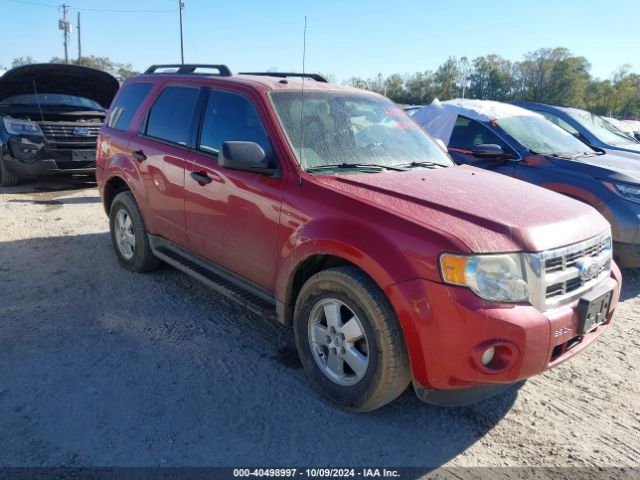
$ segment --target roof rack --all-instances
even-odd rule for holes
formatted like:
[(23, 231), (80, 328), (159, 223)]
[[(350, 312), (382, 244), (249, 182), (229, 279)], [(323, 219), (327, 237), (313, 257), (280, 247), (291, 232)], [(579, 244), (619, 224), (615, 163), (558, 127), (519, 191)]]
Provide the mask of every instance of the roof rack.
[[(218, 64), (160, 64), (151, 66), (143, 73), (147, 74), (158, 73), (196, 74), (215, 75), (210, 72), (196, 72), (197, 69), (206, 69), (210, 70), (213, 69), (218, 71), (218, 76), (228, 77), (232, 75), (231, 71), (226, 65)], [(156, 72), (162, 69), (175, 69), (175, 71), (167, 72)]]
[(294, 77), (303, 78), (310, 78), (318, 82), (328, 83), (327, 79), (320, 74), (310, 73), (304, 73), (282, 72), (238, 72), (242, 75), (267, 76), (282, 78)]

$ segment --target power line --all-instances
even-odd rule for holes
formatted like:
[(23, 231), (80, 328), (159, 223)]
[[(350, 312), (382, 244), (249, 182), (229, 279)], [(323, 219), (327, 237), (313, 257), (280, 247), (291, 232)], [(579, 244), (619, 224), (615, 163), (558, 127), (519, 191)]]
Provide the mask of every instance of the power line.
[[(109, 9), (81, 8), (69, 6), (69, 10), (84, 11), (96, 12), (105, 13), (175, 13), (176, 9), (166, 10), (131, 10)], [(29, 1), (25, 0), (7, 0), (15, 3), (27, 5), (46, 7), (59, 9), (59, 5), (55, 5)]]

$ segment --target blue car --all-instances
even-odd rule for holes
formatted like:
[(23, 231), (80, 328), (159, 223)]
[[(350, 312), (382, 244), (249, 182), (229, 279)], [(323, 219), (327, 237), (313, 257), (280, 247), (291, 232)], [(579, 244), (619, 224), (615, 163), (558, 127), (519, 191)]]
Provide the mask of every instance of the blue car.
[(571, 107), (552, 106), (533, 102), (517, 102), (516, 105), (538, 113), (578, 138), (588, 145), (597, 149), (601, 149), (608, 153), (612, 153), (640, 160), (640, 142), (622, 133), (614, 133), (603, 118), (587, 111)]

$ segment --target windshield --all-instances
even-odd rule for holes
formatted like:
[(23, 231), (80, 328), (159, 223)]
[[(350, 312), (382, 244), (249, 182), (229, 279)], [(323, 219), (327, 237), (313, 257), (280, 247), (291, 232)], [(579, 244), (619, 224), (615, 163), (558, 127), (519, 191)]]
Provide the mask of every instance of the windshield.
[(525, 147), (537, 153), (549, 155), (563, 155), (574, 156), (580, 154), (595, 154), (593, 150), (568, 132), (551, 122), (542, 117), (526, 115), (528, 116), (521, 116), (507, 117), (500, 119), (496, 122), (501, 128)]
[(610, 124), (600, 117), (589, 112), (567, 108), (566, 113), (588, 130), (596, 137), (603, 142), (612, 144), (621, 143), (630, 143), (630, 138), (622, 132), (617, 133), (611, 130)]
[(82, 97), (64, 94), (60, 94), (38, 93), (38, 95), (32, 94), (23, 94), (6, 97), (0, 101), (0, 104), (7, 105), (38, 105), (38, 103), (42, 106), (67, 106), (79, 108), (85, 110), (93, 110), (104, 111), (103, 107), (93, 100)]
[(301, 91), (271, 92), (270, 98), (285, 134), (299, 162), (304, 169), (319, 169), (330, 166), (371, 165), (391, 168), (403, 165), (431, 164), (449, 166), (455, 165), (445, 152), (414, 122), (390, 100), (377, 96), (332, 92), (305, 91), (303, 102)]

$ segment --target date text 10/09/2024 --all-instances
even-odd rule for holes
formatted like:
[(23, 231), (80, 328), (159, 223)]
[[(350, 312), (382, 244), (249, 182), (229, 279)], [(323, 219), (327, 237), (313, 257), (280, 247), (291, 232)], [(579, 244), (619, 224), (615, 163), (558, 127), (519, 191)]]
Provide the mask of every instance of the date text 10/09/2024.
[(382, 468), (364, 468), (360, 469), (348, 468), (309, 468), (305, 469), (287, 468), (282, 468), (278, 469), (233, 469), (233, 477), (295, 477), (318, 478), (353, 478), (357, 477), (368, 478), (395, 478), (401, 476), (397, 470)]

